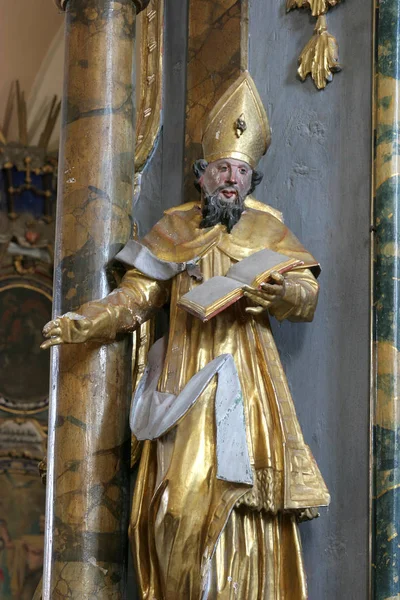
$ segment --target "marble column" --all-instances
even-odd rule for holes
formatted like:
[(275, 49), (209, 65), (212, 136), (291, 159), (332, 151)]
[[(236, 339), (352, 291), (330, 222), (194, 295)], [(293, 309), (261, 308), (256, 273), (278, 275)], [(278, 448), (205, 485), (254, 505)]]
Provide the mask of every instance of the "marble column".
[(399, 129), (400, 125), (400, 0), (384, 0), (376, 5), (375, 90), (374, 120), (375, 126), (375, 144), (373, 228), (375, 235), (374, 255), (373, 314), (374, 340), (372, 370), (373, 374), (373, 402), (372, 406), (373, 442), (372, 521), (372, 599), (377, 600), (387, 600), (400, 597), (400, 385), (400, 153)]
[(186, 111), (185, 138), (184, 202), (199, 198), (194, 190), (192, 167), (193, 162), (202, 157), (201, 137), (204, 120), (221, 96), (248, 65), (248, 0), (222, 0), (218, 2), (211, 0), (189, 0), (189, 20)]
[[(74, 310), (84, 302), (105, 296), (114, 285), (112, 258), (130, 236), (134, 161), (134, 85), (133, 81), (135, 13), (144, 6), (134, 0), (60, 0), (60, 7), (66, 10), (65, 74), (60, 151), (54, 291), (54, 316)], [(105, 346), (94, 344), (64, 346), (52, 350), (50, 399), (47, 515), (43, 588), (43, 599), (118, 600), (124, 597), (128, 540), (127, 535), (129, 500), (130, 435), (128, 424), (131, 378), (131, 358), (129, 340), (125, 339)]]

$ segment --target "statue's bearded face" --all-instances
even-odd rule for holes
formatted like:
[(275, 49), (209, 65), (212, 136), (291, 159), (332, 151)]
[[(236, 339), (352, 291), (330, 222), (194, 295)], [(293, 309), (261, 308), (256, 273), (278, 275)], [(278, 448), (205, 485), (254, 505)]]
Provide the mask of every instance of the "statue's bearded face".
[(220, 223), (226, 226), (229, 233), (240, 218), (244, 208), (244, 201), (250, 191), (252, 183), (253, 170), (246, 162), (231, 158), (216, 160), (208, 164), (204, 161), (200, 168), (201, 174), (198, 180), (198, 184), (201, 188), (203, 193), (203, 218), (200, 227), (210, 227)]
[(233, 205), (238, 204), (238, 200), (247, 196), (250, 190), (253, 172), (251, 168), (246, 162), (231, 158), (216, 160), (208, 164), (199, 182), (206, 196), (213, 196), (217, 198), (222, 202), (225, 202)]

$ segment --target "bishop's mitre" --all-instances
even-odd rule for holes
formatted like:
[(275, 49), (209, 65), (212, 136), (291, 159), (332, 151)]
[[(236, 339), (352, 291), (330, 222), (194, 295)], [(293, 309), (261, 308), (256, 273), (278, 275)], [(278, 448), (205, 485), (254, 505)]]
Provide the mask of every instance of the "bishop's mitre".
[(270, 146), (271, 133), (267, 115), (254, 82), (249, 73), (245, 71), (240, 76), (225, 92), (211, 111), (206, 121), (203, 134), (202, 143), (205, 161), (211, 162), (223, 158), (232, 158), (245, 161), (254, 169), (261, 158), (266, 152)]

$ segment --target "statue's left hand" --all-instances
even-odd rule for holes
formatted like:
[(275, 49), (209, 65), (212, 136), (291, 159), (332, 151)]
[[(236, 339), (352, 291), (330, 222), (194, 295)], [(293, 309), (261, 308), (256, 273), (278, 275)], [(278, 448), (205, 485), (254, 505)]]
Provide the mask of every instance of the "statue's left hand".
[(270, 307), (270, 306), (278, 301), (282, 300), (285, 294), (285, 279), (283, 275), (275, 271), (271, 273), (268, 283), (261, 284), (260, 289), (256, 289), (249, 286), (243, 286), (244, 296), (248, 298), (258, 306), (250, 306), (245, 309), (247, 313), (254, 314), (259, 314)]
[(40, 345), (42, 349), (46, 349), (54, 345), (69, 343), (82, 343), (86, 342), (94, 336), (92, 332), (94, 323), (93, 320), (79, 315), (75, 316), (79, 318), (70, 318), (67, 314), (59, 317), (46, 324), (43, 329), (43, 336), (48, 339)]

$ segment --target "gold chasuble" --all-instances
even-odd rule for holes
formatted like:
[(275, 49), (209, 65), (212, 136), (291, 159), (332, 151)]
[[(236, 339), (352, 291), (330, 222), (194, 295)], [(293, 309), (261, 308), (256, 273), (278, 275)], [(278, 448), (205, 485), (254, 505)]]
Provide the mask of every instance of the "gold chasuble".
[[(313, 457), (303, 438), (287, 383), (273, 338), (267, 311), (255, 316), (244, 311), (249, 302), (245, 297), (205, 323), (177, 306), (178, 299), (198, 284), (185, 270), (166, 282), (152, 279), (134, 268), (127, 271), (120, 287), (103, 301), (90, 304), (89, 315), (106, 305), (114, 330), (122, 331), (126, 309), (146, 321), (156, 309), (170, 300), (170, 325), (166, 357), (157, 390), (177, 395), (194, 375), (219, 355), (230, 354), (234, 360), (242, 389), (247, 443), (254, 483), (250, 485), (234, 483), (217, 478), (215, 405), (216, 377), (207, 386), (190, 409), (170, 431), (157, 440), (144, 442), (133, 501), (131, 535), (142, 599), (155, 600), (305, 600), (307, 595), (297, 520), (317, 507), (329, 504), (329, 494)], [(305, 265), (286, 274), (285, 299), (268, 311), (279, 320), (312, 321), (317, 299), (319, 265), (282, 222), (280, 213), (248, 197), (242, 216), (229, 235), (223, 225), (200, 229), (201, 207), (193, 203), (170, 209), (141, 242), (158, 259), (181, 264), (196, 258), (204, 281), (215, 275), (224, 275), (235, 262), (265, 248), (302, 260)]]

